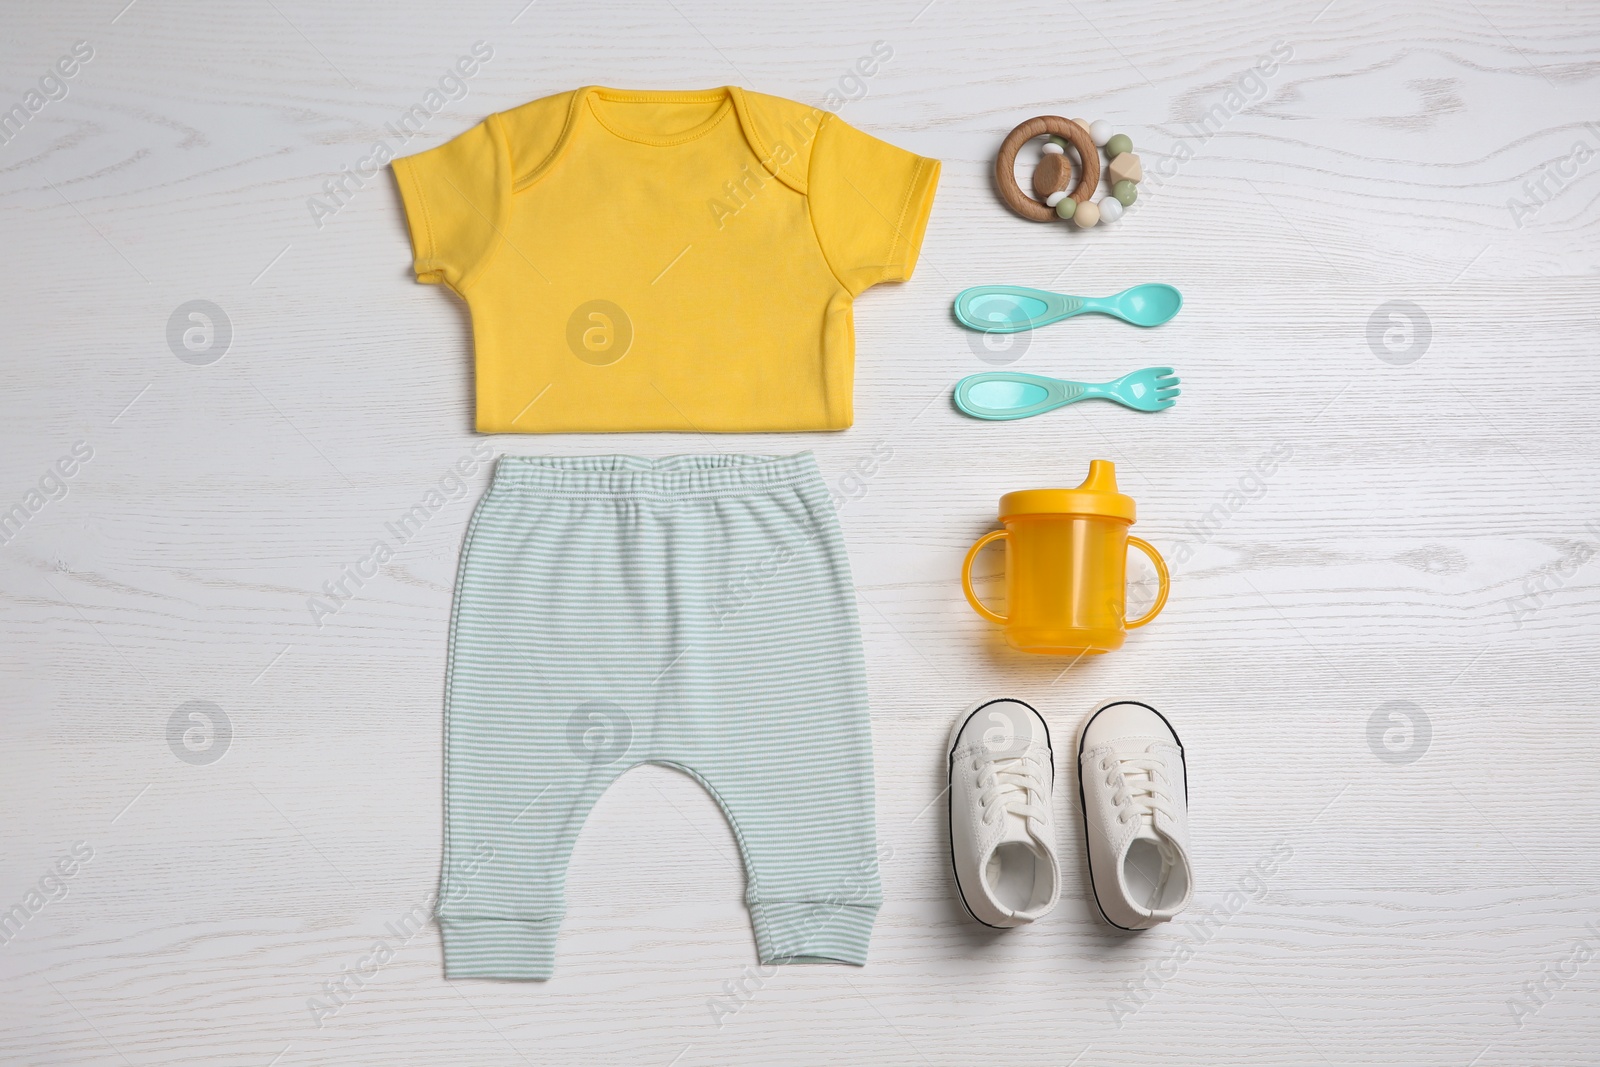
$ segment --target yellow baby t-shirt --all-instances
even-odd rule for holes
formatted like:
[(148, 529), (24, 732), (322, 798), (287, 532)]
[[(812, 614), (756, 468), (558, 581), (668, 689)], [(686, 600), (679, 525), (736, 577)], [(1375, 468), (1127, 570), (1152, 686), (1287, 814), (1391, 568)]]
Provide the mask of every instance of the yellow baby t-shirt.
[(872, 284), (910, 278), (924, 236), (941, 164), (879, 141), (820, 109), (731, 87), (700, 91), (642, 92), (591, 87), (544, 98), (489, 118), (447, 143), (393, 163), (409, 222), (418, 279), (451, 287), (471, 309), (479, 432), (653, 431), (728, 432), (840, 429), (851, 425), (854, 360), (853, 300)]

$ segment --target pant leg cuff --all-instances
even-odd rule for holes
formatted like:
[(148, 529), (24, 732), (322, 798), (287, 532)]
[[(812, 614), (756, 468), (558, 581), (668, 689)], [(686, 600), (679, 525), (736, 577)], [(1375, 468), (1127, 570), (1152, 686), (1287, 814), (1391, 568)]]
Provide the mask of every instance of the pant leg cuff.
[(547, 979), (553, 975), (556, 942), (560, 921), (559, 917), (530, 920), (440, 917), (440, 922), (446, 978)]
[(860, 966), (866, 963), (868, 948), (878, 905), (819, 902), (765, 902), (749, 902), (760, 960), (764, 963), (844, 963)]

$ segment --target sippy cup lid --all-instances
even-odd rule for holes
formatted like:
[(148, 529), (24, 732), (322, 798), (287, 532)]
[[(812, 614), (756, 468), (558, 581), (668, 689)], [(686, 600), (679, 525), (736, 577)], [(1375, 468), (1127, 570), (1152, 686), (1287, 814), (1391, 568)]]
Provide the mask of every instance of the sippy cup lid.
[(1000, 500), (999, 517), (1002, 522), (1014, 516), (1037, 514), (1068, 514), (1111, 517), (1130, 523), (1135, 522), (1135, 501), (1118, 490), (1113, 462), (1105, 460), (1092, 460), (1088, 476), (1081, 485), (1073, 489), (1058, 488), (1022, 490), (1005, 494)]

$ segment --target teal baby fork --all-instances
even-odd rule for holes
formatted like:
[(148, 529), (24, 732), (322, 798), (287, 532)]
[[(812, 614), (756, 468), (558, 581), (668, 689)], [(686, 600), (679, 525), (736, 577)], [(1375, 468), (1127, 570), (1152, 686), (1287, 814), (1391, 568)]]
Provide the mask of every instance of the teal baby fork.
[(1038, 328), (1084, 313), (1106, 314), (1141, 327), (1159, 326), (1173, 318), (1182, 306), (1182, 295), (1172, 286), (1160, 283), (1148, 283), (1132, 287), (1110, 297), (1101, 298), (1072, 296), (1023, 287), (999, 285), (979, 286), (966, 289), (955, 297), (954, 312), (959, 322), (971, 329), (993, 333), (1013, 333)]
[(1138, 411), (1151, 412), (1163, 410), (1173, 405), (1180, 393), (1180, 380), (1170, 367), (1154, 367), (1131, 372), (1112, 382), (1101, 384), (1082, 383), (1013, 371), (997, 371), (974, 374), (959, 381), (954, 389), (954, 404), (964, 413), (975, 418), (999, 421), (1021, 419), (1051, 411), (1082, 399), (1098, 398), (1111, 400)]

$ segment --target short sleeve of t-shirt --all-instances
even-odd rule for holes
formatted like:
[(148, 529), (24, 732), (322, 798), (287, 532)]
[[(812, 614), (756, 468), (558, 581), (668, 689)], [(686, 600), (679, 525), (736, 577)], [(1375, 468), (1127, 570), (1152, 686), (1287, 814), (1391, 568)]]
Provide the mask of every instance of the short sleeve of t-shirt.
[(854, 296), (878, 282), (909, 280), (916, 263), (929, 217), (940, 170), (939, 160), (921, 157), (867, 135), (831, 115), (822, 122), (812, 148), (807, 183), (812, 220), (825, 255), (838, 278)]
[(446, 143), (418, 154), (394, 160), (393, 165), (411, 232), (415, 273), (421, 282), (444, 283), (458, 290), (465, 288), (486, 261), (503, 233), (511, 189), (507, 152), (496, 115)]

